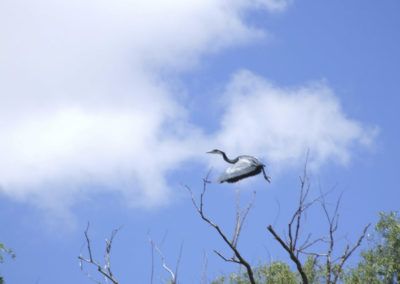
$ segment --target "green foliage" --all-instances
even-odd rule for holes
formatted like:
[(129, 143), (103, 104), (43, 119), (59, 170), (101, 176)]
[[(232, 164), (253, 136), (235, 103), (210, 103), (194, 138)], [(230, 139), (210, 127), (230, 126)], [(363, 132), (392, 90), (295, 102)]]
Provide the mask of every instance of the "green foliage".
[[(287, 263), (279, 261), (268, 264), (260, 265), (253, 268), (255, 279), (257, 284), (298, 284), (302, 283), (300, 275), (297, 271), (292, 271)], [(310, 284), (321, 284), (320, 280), (323, 276), (323, 272), (317, 267), (317, 260), (312, 257), (308, 257), (305, 262), (304, 266), (304, 270), (307, 275)], [(221, 276), (216, 280), (211, 283), (213, 284), (250, 284), (250, 281), (248, 279), (247, 273), (233, 273), (228, 276)]]
[(367, 250), (361, 253), (362, 259), (356, 268), (350, 270), (350, 272), (345, 276), (346, 283), (352, 284), (355, 283), (380, 283), (389, 284), (400, 283), (400, 218), (397, 214), (397, 212), (384, 213), (380, 212), (380, 220), (375, 227), (376, 234), (371, 241), (373, 246)]
[[(6, 248), (4, 244), (0, 242), (0, 263), (2, 263), (4, 262), (3, 253), (9, 254), (12, 258), (15, 258), (15, 253), (10, 249)], [(4, 282), (4, 278), (0, 276), (0, 284), (3, 284)]]
[(296, 273), (292, 272), (289, 267), (289, 265), (283, 262), (274, 262), (268, 265), (261, 266), (255, 269), (255, 273), (257, 281), (257, 283), (284, 284), (295, 284), (299, 283)]
[[(254, 275), (257, 284), (261, 284), (265, 283), (272, 284), (297, 284), (301, 283), (298, 273), (291, 271), (289, 265), (285, 263), (280, 261), (276, 261), (269, 264), (262, 265), (255, 267), (253, 267)], [(246, 272), (237, 274), (233, 273), (228, 276), (221, 276), (216, 280), (211, 283), (214, 284), (249, 284), (250, 282)], [(315, 273), (314, 268), (311, 264), (311, 262), (307, 262), (310, 274)]]
[(3, 263), (4, 262), (3, 253), (7, 253), (8, 254), (13, 258), (15, 258), (15, 256), (14, 252), (10, 249), (6, 248), (4, 244), (0, 242), (0, 263)]
[(323, 283), (319, 280), (321, 279), (323, 275), (323, 271), (321, 271), (321, 269), (317, 267), (318, 262), (316, 258), (310, 257), (309, 256), (306, 260), (305, 264), (303, 265), (303, 269), (307, 276), (308, 280), (310, 284), (318, 284)]

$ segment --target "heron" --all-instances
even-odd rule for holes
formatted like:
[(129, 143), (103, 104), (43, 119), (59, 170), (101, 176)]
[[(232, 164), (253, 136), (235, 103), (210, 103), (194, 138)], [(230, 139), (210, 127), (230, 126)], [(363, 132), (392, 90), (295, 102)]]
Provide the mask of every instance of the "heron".
[(222, 156), (225, 161), (233, 165), (226, 169), (226, 171), (215, 181), (221, 183), (226, 182), (233, 183), (245, 178), (256, 175), (262, 172), (266, 180), (270, 183), (270, 177), (266, 175), (264, 168), (266, 166), (262, 163), (255, 157), (247, 155), (243, 155), (239, 156), (232, 160), (228, 158), (224, 152), (217, 149), (212, 150), (206, 153), (213, 154), (218, 154)]

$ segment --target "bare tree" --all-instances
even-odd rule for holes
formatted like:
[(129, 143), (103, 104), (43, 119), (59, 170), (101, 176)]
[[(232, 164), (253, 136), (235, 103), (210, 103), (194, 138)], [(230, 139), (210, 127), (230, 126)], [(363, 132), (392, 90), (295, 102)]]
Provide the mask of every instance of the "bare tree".
[[(270, 224), (267, 228), (268, 230), (288, 254), (295, 265), (303, 283), (308, 284), (309, 280), (302, 260), (306, 256), (313, 256), (313, 265), (317, 264), (319, 259), (324, 259), (324, 277), (326, 284), (336, 284), (339, 280), (345, 263), (356, 249), (360, 246), (370, 225), (366, 224), (355, 245), (346, 244), (342, 253), (338, 254), (334, 253), (338, 238), (336, 237), (339, 221), (339, 211), (341, 196), (336, 200), (335, 207), (331, 211), (325, 198), (327, 194), (320, 191), (320, 195), (312, 199), (310, 197), (310, 181), (307, 172), (307, 161), (305, 162), (303, 174), (300, 178), (300, 190), (297, 206), (287, 225), (287, 233), (282, 238)], [(202, 219), (214, 228), (233, 253), (232, 257), (227, 257), (217, 250), (213, 251), (225, 261), (235, 263), (245, 267), (250, 283), (255, 284), (254, 274), (251, 266), (238, 249), (238, 243), (244, 223), (253, 204), (256, 196), (255, 190), (246, 208), (240, 209), (239, 202), (239, 187), (236, 188), (235, 221), (232, 237), (228, 238), (227, 234), (223, 232), (219, 225), (206, 216), (204, 209), (204, 199), (209, 182), (208, 175), (203, 180), (203, 186), (198, 203), (191, 189), (187, 186), (193, 204)], [(105, 283), (118, 283), (112, 272), (110, 255), (114, 238), (119, 229), (113, 230), (110, 238), (106, 242), (106, 246), (103, 265), (94, 259), (90, 239), (88, 235), (89, 224), (84, 232), (88, 257), (84, 257), (81, 253), (78, 257), (81, 269), (89, 278), (97, 283), (103, 283), (90, 274), (84, 267), (84, 263), (88, 263), (96, 268), (103, 277)], [(312, 238), (311, 232), (303, 237), (305, 215), (309, 208), (316, 204), (320, 204), (327, 223), (327, 234), (321, 237)], [(154, 273), (154, 250), (160, 255), (163, 268), (169, 273), (172, 280), (168, 283), (176, 284), (179, 265), (181, 258), (183, 245), (181, 245), (175, 271), (167, 265), (165, 256), (157, 245), (148, 234), (152, 255), (152, 266), (150, 283), (153, 283)], [(327, 244), (327, 250), (321, 253), (313, 246), (321, 242)], [(207, 260), (205, 254), (204, 259), (201, 284), (206, 282), (205, 272)], [(339, 255), (336, 259), (333, 255)]]
[(219, 251), (215, 250), (213, 251), (226, 262), (231, 262), (236, 263), (245, 267), (247, 271), (249, 279), (252, 284), (256, 284), (253, 272), (251, 266), (244, 258), (237, 248), (239, 237), (245, 220), (249, 211), (253, 205), (256, 193), (254, 192), (251, 200), (246, 207), (242, 210), (240, 210), (239, 205), (239, 192), (237, 187), (236, 192), (236, 208), (235, 223), (233, 235), (231, 240), (229, 240), (225, 233), (221, 229), (218, 225), (205, 215), (203, 208), (204, 202), (204, 196), (206, 192), (208, 182), (208, 174), (204, 180), (203, 178), (203, 188), (201, 193), (199, 203), (197, 203), (194, 197), (192, 190), (187, 186), (186, 187), (190, 193), (193, 204), (197, 210), (203, 220), (210, 225), (217, 231), (220, 236), (233, 252), (233, 256), (229, 258), (222, 255)]
[(106, 247), (104, 257), (104, 265), (101, 265), (93, 258), (92, 249), (89, 236), (88, 237), (89, 222), (86, 229), (84, 232), (87, 248), (88, 254), (88, 258), (82, 257), (82, 252), (78, 257), (80, 265), (81, 270), (86, 274), (88, 278), (99, 284), (103, 283), (97, 279), (90, 274), (84, 267), (84, 262), (88, 263), (92, 265), (96, 268), (99, 273), (103, 275), (105, 283), (109, 283), (107, 282), (110, 281), (114, 284), (118, 284), (118, 282), (115, 278), (112, 272), (111, 267), (111, 261), (110, 257), (112, 246), (113, 241), (115, 236), (120, 228), (113, 230), (109, 240), (105, 239)]
[[(322, 257), (326, 258), (326, 284), (333, 284), (337, 283), (344, 264), (350, 256), (360, 245), (370, 224), (366, 225), (356, 244), (350, 248), (350, 244), (346, 244), (345, 249), (340, 258), (332, 259), (333, 249), (336, 241), (334, 234), (338, 227), (339, 214), (338, 213), (341, 197), (337, 200), (333, 214), (329, 213), (325, 198), (326, 194), (321, 193), (317, 198), (308, 201), (310, 189), (310, 182), (307, 173), (307, 161), (304, 167), (303, 175), (300, 179), (300, 191), (298, 205), (288, 224), (288, 239), (284, 239), (278, 235), (270, 224), (267, 229), (287, 252), (294, 263), (302, 279), (303, 284), (308, 284), (309, 282), (299, 255), (306, 255), (316, 257)], [(308, 234), (304, 241), (300, 244), (300, 233), (305, 212), (313, 205), (318, 202), (320, 203), (328, 223), (328, 235), (312, 239), (312, 233)], [(325, 253), (317, 253), (309, 249), (318, 242), (323, 242), (328, 243), (328, 251)]]

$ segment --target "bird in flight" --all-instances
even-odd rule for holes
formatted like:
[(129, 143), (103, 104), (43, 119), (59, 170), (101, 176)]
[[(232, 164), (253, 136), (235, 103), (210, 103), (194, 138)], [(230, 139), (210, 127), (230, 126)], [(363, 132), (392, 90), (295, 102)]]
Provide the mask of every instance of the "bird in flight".
[(264, 169), (265, 165), (261, 163), (258, 159), (252, 156), (244, 155), (239, 156), (232, 160), (227, 157), (225, 153), (220, 150), (216, 149), (206, 153), (213, 154), (218, 154), (222, 156), (225, 161), (233, 165), (226, 169), (226, 171), (215, 181), (221, 183), (226, 182), (233, 183), (245, 178), (256, 175), (263, 172), (264, 177), (269, 183), (271, 178), (267, 176)]

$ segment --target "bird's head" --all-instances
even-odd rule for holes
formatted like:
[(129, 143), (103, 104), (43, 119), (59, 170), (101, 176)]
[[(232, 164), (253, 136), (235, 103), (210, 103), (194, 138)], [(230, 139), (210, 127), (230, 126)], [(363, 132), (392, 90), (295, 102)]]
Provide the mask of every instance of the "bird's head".
[(206, 153), (213, 154), (218, 154), (222, 155), (223, 153), (223, 152), (217, 149), (213, 149), (215, 150), (209, 151)]

